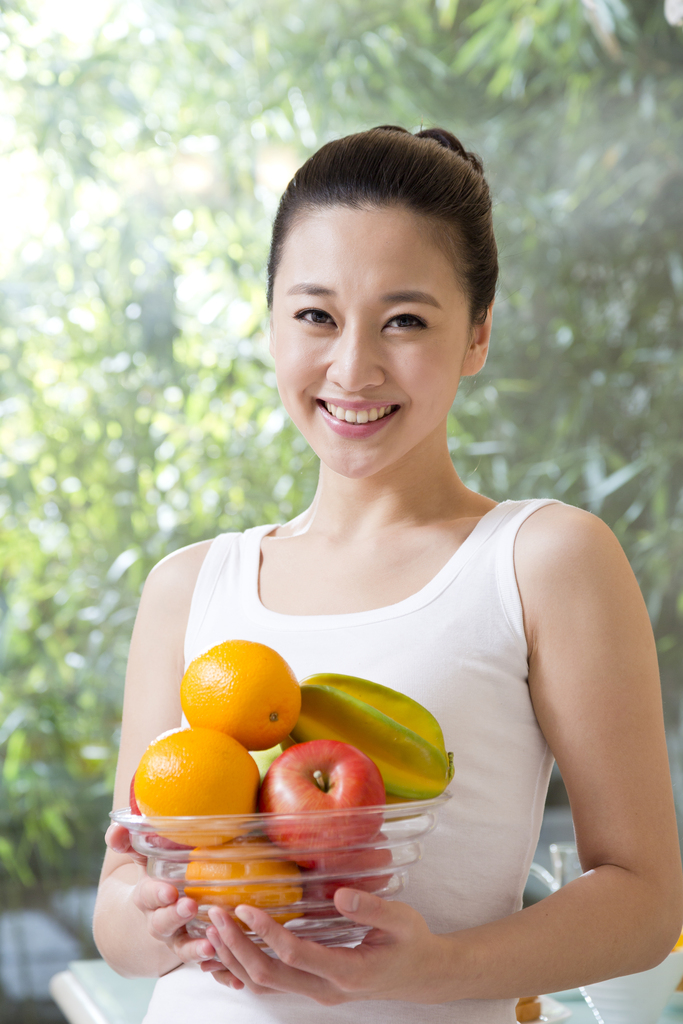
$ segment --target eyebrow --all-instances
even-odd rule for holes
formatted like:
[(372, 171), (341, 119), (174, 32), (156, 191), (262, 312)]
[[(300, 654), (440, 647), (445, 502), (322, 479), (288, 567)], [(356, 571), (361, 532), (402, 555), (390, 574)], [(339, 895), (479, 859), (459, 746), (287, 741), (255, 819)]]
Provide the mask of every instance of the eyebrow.
[(437, 308), (441, 309), (440, 303), (431, 294), (417, 290), (408, 290), (389, 294), (382, 297), (384, 302), (390, 303), (401, 302), (414, 302), (432, 305)]
[(337, 294), (334, 291), (321, 285), (317, 285), (312, 283), (301, 283), (290, 288), (286, 294), (289, 295), (299, 294), (316, 295), (324, 295), (333, 296)]
[[(383, 295), (381, 300), (386, 303), (413, 302), (428, 304), (441, 309), (440, 303), (431, 294), (418, 290), (407, 290)], [(332, 289), (313, 283), (301, 283), (289, 289), (286, 295), (302, 294), (320, 296), (335, 296), (336, 292)]]

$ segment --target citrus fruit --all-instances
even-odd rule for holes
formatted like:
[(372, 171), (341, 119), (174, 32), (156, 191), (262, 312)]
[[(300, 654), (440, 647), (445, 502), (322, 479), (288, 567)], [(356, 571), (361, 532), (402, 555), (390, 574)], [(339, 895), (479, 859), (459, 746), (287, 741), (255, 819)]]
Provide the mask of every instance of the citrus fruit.
[(246, 749), (234, 739), (222, 732), (203, 728), (181, 728), (163, 734), (151, 743), (143, 755), (135, 775), (135, 794), (140, 811), (145, 815), (160, 816), (216, 815), (243, 815), (255, 812), (259, 780), (258, 767)]
[(301, 705), (301, 692), (297, 679), (286, 661), (274, 649), (262, 644), (244, 640), (230, 640), (217, 645), (191, 662), (181, 682), (181, 704), (190, 726), (218, 730), (231, 736), (249, 750), (266, 750), (280, 743), (289, 733), (297, 721)]
[[(186, 868), (186, 881), (210, 882), (214, 884), (185, 886), (184, 894), (202, 904), (217, 904), (232, 910), (242, 903), (268, 911), (276, 922), (283, 924), (287, 921), (302, 916), (302, 912), (283, 909), (301, 900), (303, 891), (300, 882), (300, 872), (295, 864), (288, 860), (268, 859), (260, 860), (255, 857), (241, 860), (212, 860), (192, 859)], [(196, 848), (191, 856), (200, 858), (208, 851)], [(225, 886), (215, 884), (223, 881), (233, 883)], [(229, 847), (224, 847), (225, 855), (229, 857)]]

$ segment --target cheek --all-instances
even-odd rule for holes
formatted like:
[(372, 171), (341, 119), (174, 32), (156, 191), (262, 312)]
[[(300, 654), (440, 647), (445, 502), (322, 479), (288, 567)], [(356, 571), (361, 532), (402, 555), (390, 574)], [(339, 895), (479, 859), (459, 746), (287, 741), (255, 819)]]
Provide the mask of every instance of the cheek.
[(275, 355), (275, 369), (279, 392), (287, 409), (301, 399), (304, 391), (314, 385), (319, 377), (313, 354), (299, 349), (290, 349), (284, 348), (277, 351)]
[(417, 352), (402, 360), (401, 374), (406, 384), (407, 393), (417, 402), (433, 404), (435, 413), (438, 413), (444, 404), (449, 407), (453, 402), (460, 378), (460, 363), (454, 351), (441, 351), (437, 350)]

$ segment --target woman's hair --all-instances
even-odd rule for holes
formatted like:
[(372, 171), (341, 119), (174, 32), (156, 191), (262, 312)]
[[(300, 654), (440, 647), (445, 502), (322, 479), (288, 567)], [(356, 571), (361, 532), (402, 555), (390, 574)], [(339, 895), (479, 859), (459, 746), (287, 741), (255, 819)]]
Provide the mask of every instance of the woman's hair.
[(432, 220), (436, 239), (452, 261), (459, 282), (469, 301), (471, 323), (482, 323), (494, 297), (498, 273), (497, 248), (493, 231), (490, 193), (479, 158), (465, 149), (456, 137), (444, 129), (432, 128), (413, 135), (403, 128), (387, 125), (332, 141), (313, 154), (294, 175), (282, 196), (274, 223), (268, 266), (267, 306), (272, 307), (274, 281), (287, 235), (298, 217), (317, 208), (345, 206), (357, 209), (368, 209), (387, 206), (401, 206)]

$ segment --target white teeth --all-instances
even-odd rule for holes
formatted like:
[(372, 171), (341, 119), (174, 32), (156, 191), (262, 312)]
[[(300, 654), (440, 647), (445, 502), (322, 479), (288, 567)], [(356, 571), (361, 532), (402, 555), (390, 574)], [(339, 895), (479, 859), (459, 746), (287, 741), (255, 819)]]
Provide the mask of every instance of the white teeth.
[(357, 412), (353, 410), (347, 410), (340, 407), (335, 407), (332, 403), (324, 402), (325, 407), (331, 415), (335, 416), (339, 420), (351, 423), (356, 423), (363, 424), (381, 419), (391, 411), (392, 406), (374, 407), (368, 410), (360, 410)]

